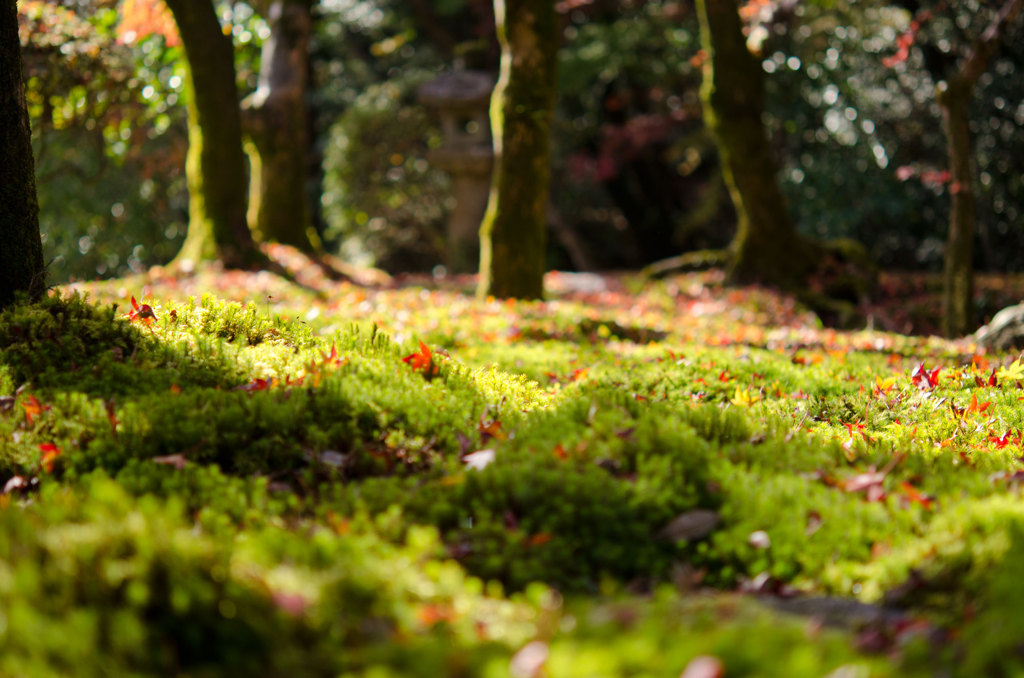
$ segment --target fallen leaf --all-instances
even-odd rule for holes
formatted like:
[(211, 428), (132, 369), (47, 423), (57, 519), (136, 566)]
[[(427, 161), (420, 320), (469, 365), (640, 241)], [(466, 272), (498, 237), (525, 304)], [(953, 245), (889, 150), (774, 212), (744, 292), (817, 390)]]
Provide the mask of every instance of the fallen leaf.
[(900, 490), (904, 497), (912, 503), (916, 503), (927, 509), (933, 508), (934, 500), (921, 492), (911, 484), (904, 481), (899, 484)]
[(154, 457), (150, 458), (154, 463), (171, 466), (179, 470), (183, 470), (187, 464), (187, 460), (181, 453)]
[(937, 367), (929, 371), (923, 363), (915, 367), (911, 374), (911, 379), (914, 385), (923, 390), (928, 390), (933, 389), (938, 386), (941, 367)]
[(542, 545), (550, 541), (554, 538), (554, 535), (546, 532), (542, 532), (531, 535), (527, 538), (525, 543), (529, 546), (534, 547)]
[(852, 477), (845, 480), (842, 486), (844, 491), (852, 493), (864, 491), (873, 486), (880, 485), (884, 480), (887, 474), (880, 472), (867, 472)]
[(421, 372), (425, 378), (430, 379), (438, 374), (438, 368), (433, 359), (433, 355), (430, 349), (424, 342), (420, 341), (419, 344), (420, 350), (401, 359), (415, 371)]
[(131, 321), (139, 320), (144, 324), (148, 326), (157, 318), (151, 306), (147, 304), (140, 304), (133, 295), (131, 301), (133, 310), (128, 313), (126, 317)]
[(489, 439), (503, 440), (507, 438), (507, 434), (502, 431), (500, 421), (496, 420), (492, 420), (479, 424), (478, 429), (482, 438), (485, 442)]
[(771, 545), (771, 539), (767, 532), (763, 530), (759, 530), (752, 533), (748, 536), (748, 543), (755, 548), (760, 549), (768, 549)]
[(450, 606), (446, 605), (430, 603), (422, 606), (417, 612), (417, 619), (425, 626), (430, 627), (435, 625), (442, 621), (449, 622), (453, 620), (455, 616), (454, 611)]
[(5, 495), (18, 490), (26, 489), (29, 485), (29, 481), (21, 475), (15, 475), (6, 482), (3, 489), (0, 493)]
[(273, 378), (258, 378), (248, 384), (237, 387), (233, 390), (237, 390), (250, 392), (261, 391), (269, 389), (273, 382)]
[(297, 593), (281, 592), (274, 592), (272, 595), (273, 602), (277, 607), (290, 616), (295, 617), (301, 616), (310, 605), (309, 601), (303, 596)]
[(733, 405), (749, 407), (761, 400), (760, 395), (751, 395), (750, 389), (743, 389), (737, 387), (732, 398), (729, 400)]
[(723, 678), (725, 674), (725, 668), (721, 660), (713, 656), (706, 655), (696, 657), (689, 662), (680, 676), (680, 678)]
[(462, 460), (468, 468), (476, 470), (482, 470), (495, 460), (495, 451), (492, 449), (484, 449), (464, 456)]
[(976, 392), (972, 396), (972, 401), (966, 410), (967, 414), (974, 413), (982, 414), (993, 404), (989, 401), (980, 403), (978, 402)]
[(49, 405), (42, 404), (34, 395), (29, 394), (26, 397), (22, 405), (29, 425), (33, 425), (36, 417), (40, 416), (43, 412), (51, 409)]
[(48, 473), (52, 472), (54, 462), (61, 452), (57, 446), (52, 443), (45, 443), (38, 446), (42, 454), (40, 461), (42, 468)]
[(116, 416), (114, 399), (110, 399), (104, 402), (105, 408), (112, 433), (116, 439), (117, 436), (117, 428), (118, 420)]
[(519, 650), (511, 659), (509, 667), (510, 674), (515, 678), (539, 678), (544, 675), (544, 666), (548, 658), (549, 652), (547, 644), (541, 641), (532, 641)]

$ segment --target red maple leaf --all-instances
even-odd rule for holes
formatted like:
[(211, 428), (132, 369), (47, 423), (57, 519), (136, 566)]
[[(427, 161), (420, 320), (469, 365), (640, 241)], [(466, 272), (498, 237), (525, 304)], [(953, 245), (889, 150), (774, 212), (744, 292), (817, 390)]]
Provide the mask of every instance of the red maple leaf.
[(41, 415), (44, 411), (51, 410), (50, 406), (40, 403), (36, 397), (30, 394), (26, 396), (25, 402), (23, 402), (23, 407), (26, 419), (29, 425), (34, 424), (35, 417)]
[(1001, 436), (999, 436), (989, 433), (987, 440), (994, 445), (996, 449), (1002, 449), (1011, 443), (1021, 446), (1021, 437), (1018, 435), (1014, 436), (1012, 430), (1008, 430)]
[(437, 375), (438, 371), (437, 365), (433, 362), (433, 355), (430, 349), (424, 342), (420, 341), (419, 345), (420, 350), (401, 359), (407, 364), (410, 365), (413, 370), (421, 372), (425, 377), (429, 379)]
[(966, 413), (976, 413), (983, 414), (991, 405), (990, 401), (979, 403), (977, 399), (977, 395), (973, 393), (971, 404), (966, 408)]
[(42, 453), (40, 461), (42, 467), (47, 473), (52, 472), (53, 464), (55, 460), (62, 452), (52, 443), (39, 444), (39, 449)]
[(153, 310), (149, 304), (140, 304), (133, 295), (130, 302), (133, 308), (126, 316), (130, 321), (138, 320), (148, 326), (152, 323), (153, 320), (157, 319)]
[(234, 390), (240, 390), (249, 392), (267, 390), (273, 384), (273, 378), (257, 378), (252, 382), (238, 387)]
[(938, 386), (941, 367), (937, 367), (929, 371), (923, 363), (916, 366), (911, 374), (911, 378), (914, 385), (923, 390), (928, 390), (933, 389)]
[(921, 492), (908, 482), (902, 481), (899, 485), (902, 495), (912, 503), (920, 504), (923, 508), (928, 509), (933, 508), (934, 500), (933, 498)]

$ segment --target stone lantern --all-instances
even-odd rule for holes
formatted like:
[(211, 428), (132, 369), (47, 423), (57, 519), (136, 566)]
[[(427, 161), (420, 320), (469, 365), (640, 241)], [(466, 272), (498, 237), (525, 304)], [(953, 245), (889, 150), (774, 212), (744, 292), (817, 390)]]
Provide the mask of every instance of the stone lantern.
[(456, 205), (450, 216), (446, 237), (446, 266), (450, 272), (471, 272), (477, 270), (479, 251), (479, 227), (487, 206), (493, 158), (489, 114), (490, 95), (494, 86), (494, 79), (485, 72), (465, 70), (447, 73), (418, 87), (419, 102), (436, 110), (440, 120), (442, 133), (442, 146), (430, 152), (428, 158), (432, 165), (448, 173), (451, 178)]

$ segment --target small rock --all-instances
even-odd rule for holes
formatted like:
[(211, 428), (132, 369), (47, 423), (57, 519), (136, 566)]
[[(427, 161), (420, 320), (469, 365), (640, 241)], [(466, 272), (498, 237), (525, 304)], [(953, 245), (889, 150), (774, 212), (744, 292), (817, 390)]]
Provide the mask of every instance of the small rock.
[(707, 509), (693, 509), (679, 515), (658, 532), (658, 538), (668, 541), (695, 540), (703, 538), (710, 534), (720, 523), (720, 516), (716, 511)]
[(333, 450), (325, 450), (320, 455), (320, 461), (324, 464), (336, 468), (344, 466), (347, 461), (347, 455), (338, 452)]
[(982, 327), (974, 335), (975, 341), (981, 346), (991, 350), (998, 351), (1016, 348), (1024, 348), (1024, 303), (1002, 309), (994, 316), (989, 324)]

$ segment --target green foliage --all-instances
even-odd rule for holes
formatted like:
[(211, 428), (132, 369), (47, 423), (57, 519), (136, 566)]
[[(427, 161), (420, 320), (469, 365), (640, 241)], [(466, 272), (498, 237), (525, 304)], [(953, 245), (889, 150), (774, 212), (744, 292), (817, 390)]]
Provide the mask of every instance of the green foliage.
[[(940, 174), (948, 167), (946, 140), (941, 130), (941, 114), (932, 92), (991, 19), (996, 9), (983, 3), (834, 3), (811, 3), (799, 9), (795, 20), (769, 25), (762, 51), (769, 89), (767, 100), (770, 129), (784, 153), (780, 179), (795, 218), (805, 232), (822, 238), (852, 237), (869, 246), (877, 261), (886, 266), (940, 269), (943, 243), (949, 208), (949, 184)], [(1003, 171), (1019, 153), (1021, 113), (1008, 103), (1021, 84), (1019, 22), (1016, 35), (1011, 30), (982, 80), (971, 109), (976, 165), (985, 209), (978, 210), (979, 241), (977, 265), (993, 270), (1009, 263), (1004, 253), (1019, 250), (1019, 231), (1012, 226), (1012, 214), (1018, 214), (1024, 183)], [(906, 33), (915, 17), (920, 25), (905, 60), (892, 64), (886, 59), (898, 52), (898, 38)], [(914, 6), (922, 11), (917, 18), (903, 8)]]
[(450, 208), (450, 186), (447, 177), (428, 163), (427, 152), (441, 144), (440, 133), (425, 111), (415, 103), (415, 86), (429, 77), (429, 73), (407, 73), (403, 78), (372, 86), (359, 96), (331, 128), (330, 143), (325, 151), (323, 209), (330, 228), (327, 237), (342, 240), (342, 252), (349, 258), (395, 271), (427, 270), (443, 259), (445, 219)]
[[(205, 514), (197, 527), (186, 521), (180, 504), (147, 497), (136, 501), (112, 481), (96, 476), (76, 492), (53, 488), (38, 505), (22, 510), (0, 510), (0, 671), (12, 675), (155, 676), (185, 672), (199, 676), (221, 675), (225, 667), (271, 676), (361, 674), (375, 667), (405, 675), (476, 674), (502, 646), (523, 642), (532, 632), (530, 609), (524, 605), (483, 598), (479, 583), (465, 578), (453, 564), (437, 561), (438, 545), (430, 531), (415, 530), (404, 547), (383, 542), (364, 519), (341, 535), (315, 526), (267, 527), (249, 530), (244, 536), (216, 530), (216, 514)], [(424, 610), (459, 609), (459, 618), (439, 625)]]
[[(844, 638), (800, 640), (795, 626), (745, 607), (731, 616), (720, 593), (705, 608), (666, 594), (649, 602), (632, 594), (664, 585), (827, 594), (903, 606), (937, 624), (959, 625), (970, 612), (1000, 628), (1015, 628), (1011, 573), (1020, 516), (1015, 506), (1022, 416), (1011, 358), (954, 358), (952, 344), (873, 333), (841, 333), (817, 328), (798, 309), (761, 291), (729, 291), (728, 316), (673, 312), (691, 295), (710, 307), (724, 293), (706, 274), (677, 278), (584, 305), (573, 298), (531, 303), (473, 302), (451, 292), (410, 289), (379, 292), (339, 284), (322, 296), (253, 287), (260, 274), (225, 275), (260, 304), (227, 303), (210, 296), (178, 302), (163, 288), (128, 307), (116, 281), (89, 287), (105, 306), (75, 295), (15, 306), (0, 315), (0, 657), (0, 672), (58, 675), (81, 663), (81, 675), (212, 675), (228, 661), (273, 675), (304, 669), (311, 674), (484, 675), (505, 670), (528, 639), (546, 646), (550, 672), (577, 655), (583, 667), (606, 661), (609, 675), (682, 668), (709, 647), (732, 674), (756, 673), (757, 662), (802, 676), (862, 661)], [(963, 628), (981, 640), (977, 652), (958, 642), (952, 665), (1008, 672), (1011, 631), (987, 635), (972, 623)], [(935, 666), (925, 641), (915, 644), (899, 626), (882, 630), (900, 649), (900, 675)], [(562, 609), (543, 586), (554, 586), (570, 598)], [(74, 642), (30, 630), (52, 627)], [(675, 645), (692, 619), (706, 620)]]
[[(680, 597), (662, 589), (651, 600), (638, 604), (625, 600), (605, 601), (595, 605), (568, 605), (562, 619), (570, 619), (575, 630), (556, 639), (551, 645), (547, 668), (551, 674), (570, 677), (652, 675), (665, 673), (685, 675), (684, 670), (696, 656), (719, 658), (727, 676), (761, 676), (777, 674), (791, 676), (856, 675), (874, 676), (888, 675), (878, 661), (852, 653), (845, 639), (831, 631), (815, 632), (814, 643), (808, 643), (808, 628), (803, 620), (765, 615), (764, 610), (739, 597), (727, 596), (717, 601), (697, 596)], [(919, 672), (902, 666), (899, 675), (915, 675)]]

